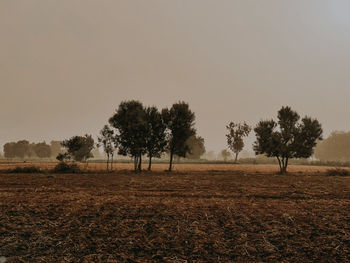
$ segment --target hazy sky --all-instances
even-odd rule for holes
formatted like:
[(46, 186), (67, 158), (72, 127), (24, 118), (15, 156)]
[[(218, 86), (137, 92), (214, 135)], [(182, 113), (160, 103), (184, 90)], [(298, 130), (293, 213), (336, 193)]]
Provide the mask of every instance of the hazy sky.
[[(332, 130), (350, 130), (350, 1), (346, 0), (185, 0), (114, 0), (108, 1), (40, 0), (0, 0), (0, 145), (8, 141), (26, 138), (32, 141), (63, 139), (74, 135), (89, 133), (96, 135), (123, 99), (140, 99), (145, 105), (169, 106), (179, 100), (187, 101), (196, 115), (196, 125), (199, 135), (205, 138), (207, 149), (219, 151), (225, 147), (225, 125), (230, 121), (246, 121), (254, 126), (258, 120), (274, 117), (281, 105), (289, 105), (302, 114), (307, 114), (320, 119), (327, 136)], [(252, 135), (247, 144), (253, 141)]]

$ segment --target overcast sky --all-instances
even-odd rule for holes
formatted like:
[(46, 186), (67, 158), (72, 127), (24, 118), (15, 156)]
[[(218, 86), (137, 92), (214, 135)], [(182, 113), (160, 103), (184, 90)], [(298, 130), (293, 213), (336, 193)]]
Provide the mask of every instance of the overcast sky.
[[(145, 105), (169, 106), (180, 99), (188, 102), (195, 113), (198, 134), (205, 138), (207, 150), (220, 150), (225, 148), (225, 125), (230, 121), (238, 122), (245, 121), (254, 126), (259, 119), (276, 118), (276, 113), (282, 105), (290, 105), (302, 115), (307, 114), (320, 120), (327, 136), (332, 130), (350, 130), (350, 1), (346, 0), (187, 0), (97, 0), (93, 1), (55, 0), (0, 0), (0, 146), (5, 142), (25, 138), (31, 141), (62, 139), (75, 135), (87, 133), (97, 135), (122, 100), (135, 99), (141, 100)], [(247, 143), (249, 149), (253, 139), (252, 135)]]

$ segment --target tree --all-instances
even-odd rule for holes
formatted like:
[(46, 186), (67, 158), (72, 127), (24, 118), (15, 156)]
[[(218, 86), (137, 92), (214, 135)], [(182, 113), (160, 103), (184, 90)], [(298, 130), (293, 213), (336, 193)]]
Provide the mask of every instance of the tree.
[(24, 159), (24, 157), (29, 155), (29, 142), (26, 140), (21, 140), (16, 143), (15, 142), (14, 148), (15, 156), (19, 158)]
[(39, 143), (35, 144), (34, 149), (34, 151), (37, 157), (42, 158), (49, 158), (51, 155), (51, 147), (45, 142), (41, 142), (43, 143)]
[(211, 151), (206, 152), (202, 158), (206, 159), (207, 160), (214, 160), (216, 159), (216, 155), (214, 151), (211, 150)]
[(315, 149), (315, 157), (322, 161), (331, 161), (350, 162), (350, 132), (335, 131), (326, 139), (318, 143)]
[(238, 154), (242, 151), (244, 147), (244, 143), (243, 138), (248, 136), (251, 130), (250, 126), (244, 122), (243, 124), (240, 123), (236, 124), (232, 122), (230, 122), (226, 127), (228, 131), (228, 134), (226, 134), (228, 147), (235, 155), (235, 162), (236, 164), (238, 158)]
[(261, 154), (265, 154), (269, 157), (276, 157), (278, 161), (281, 173), (286, 173), (289, 159), (294, 158), (308, 158), (313, 154), (313, 150), (318, 140), (322, 140), (322, 129), (320, 124), (317, 119), (313, 119), (309, 117), (305, 117), (299, 122), (300, 118), (299, 114), (291, 109), (290, 107), (282, 107), (278, 114), (278, 120), (277, 124), (274, 120), (260, 121), (254, 130), (256, 134), (256, 141), (254, 144), (254, 148), (256, 155)]
[(165, 148), (167, 144), (166, 135), (166, 125), (163, 119), (162, 115), (155, 106), (145, 108), (147, 125), (147, 129), (146, 142), (145, 146), (147, 155), (149, 159), (149, 163), (148, 170), (151, 171), (152, 159), (153, 157), (160, 158), (162, 153), (165, 152)]
[(199, 136), (191, 136), (186, 142), (190, 149), (190, 151), (186, 154), (186, 158), (193, 159), (200, 159), (202, 155), (206, 152), (204, 142), (204, 138), (203, 138)]
[(8, 159), (12, 159), (16, 157), (15, 148), (15, 144), (17, 143), (13, 142), (9, 142), (11, 143), (6, 143), (3, 148), (4, 150), (4, 157)]
[(107, 125), (106, 124), (100, 132), (100, 136), (98, 138), (98, 148), (101, 144), (102, 145), (105, 153), (106, 153), (107, 157), (107, 171), (109, 168), (109, 161), (111, 158), (111, 169), (113, 169), (113, 158), (114, 154), (117, 144), (116, 138), (114, 135), (114, 131)]
[(146, 153), (146, 141), (148, 130), (148, 125), (146, 113), (144, 108), (141, 102), (133, 100), (122, 102), (116, 112), (109, 120), (110, 125), (116, 129), (117, 140), (119, 147), (119, 154), (126, 156), (129, 155), (134, 158), (134, 169), (141, 171), (142, 155)]
[(188, 139), (196, 134), (194, 127), (195, 114), (189, 109), (189, 105), (184, 102), (180, 102), (173, 104), (170, 110), (168, 109), (163, 109), (162, 114), (168, 129), (170, 133), (169, 134), (168, 148), (170, 153), (169, 169), (167, 170), (172, 171), (172, 166), (174, 154), (180, 157), (184, 157), (190, 152), (190, 148), (186, 143)]
[(227, 160), (231, 157), (231, 153), (225, 149), (224, 149), (220, 152), (219, 156), (225, 161), (223, 162), (227, 162)]
[(93, 157), (92, 153), (91, 152), (94, 147), (94, 141), (91, 135), (86, 135), (84, 136), (75, 136), (69, 139), (62, 142), (62, 146), (67, 149), (67, 153), (70, 157), (76, 161), (80, 162), (84, 161), (85, 163), (89, 158)]
[(61, 153), (62, 155), (64, 152), (64, 151), (62, 147), (62, 141), (54, 141), (54, 140), (50, 142), (51, 150), (51, 155), (52, 157), (56, 157), (57, 155)]

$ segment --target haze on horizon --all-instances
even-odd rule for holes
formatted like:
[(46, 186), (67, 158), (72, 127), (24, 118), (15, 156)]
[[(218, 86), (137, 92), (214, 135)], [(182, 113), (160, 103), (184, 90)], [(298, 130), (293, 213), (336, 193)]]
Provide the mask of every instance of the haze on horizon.
[[(122, 100), (137, 99), (148, 105), (155, 105), (162, 108), (180, 100), (188, 102), (196, 115), (196, 127), (199, 135), (204, 137), (207, 150), (218, 151), (226, 147), (225, 128), (229, 121), (239, 122), (246, 121), (253, 126), (261, 119), (274, 118), (282, 105), (289, 105), (303, 116), (307, 114), (318, 119), (322, 123), (326, 137), (333, 130), (350, 131), (349, 113), (350, 83), (350, 2), (346, 0), (295, 0), (291, 1), (269, 0), (214, 1), (206, 0), (160, 0), (78, 1), (64, 0), (58, 1), (36, 0), (31, 1), (1, 0), (0, 5), (0, 144), (21, 139), (36, 141), (62, 139), (87, 133), (96, 136)], [(246, 145), (249, 150), (253, 137), (253, 132)]]

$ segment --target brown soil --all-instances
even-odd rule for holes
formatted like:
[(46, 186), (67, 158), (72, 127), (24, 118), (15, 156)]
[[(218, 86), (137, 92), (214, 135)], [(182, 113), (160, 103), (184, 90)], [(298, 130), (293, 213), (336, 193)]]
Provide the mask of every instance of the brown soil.
[(177, 171), (171, 174), (162, 172), (166, 166), (156, 165), (156, 172), (137, 174), (119, 168), (115, 172), (108, 174), (58, 175), (46, 174), (0, 174), (0, 256), (7, 256), (7, 262), (350, 262), (350, 177), (323, 176), (324, 167), (291, 167), (289, 175), (279, 175), (272, 173), (279, 169), (275, 166), (249, 166), (199, 165), (177, 166)]

